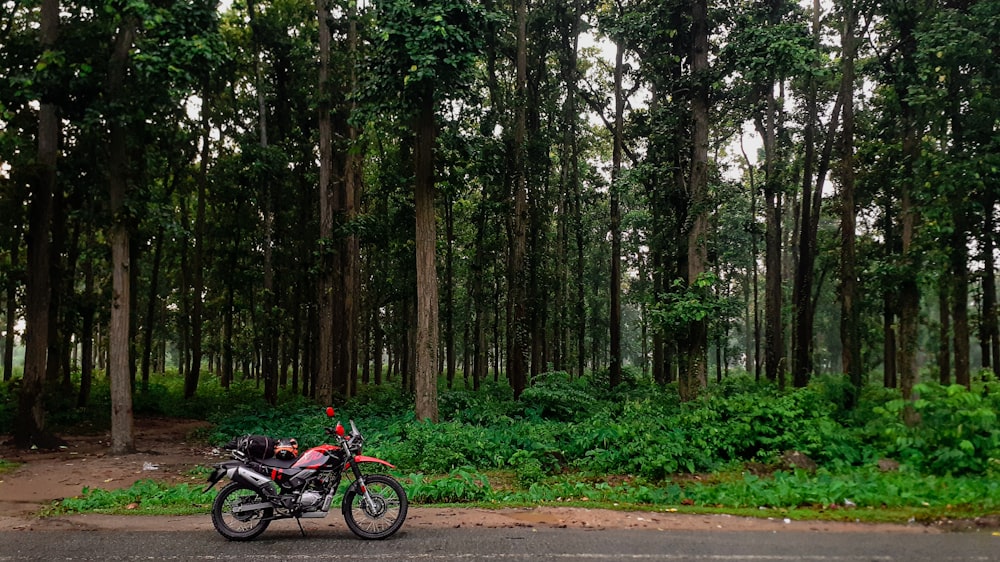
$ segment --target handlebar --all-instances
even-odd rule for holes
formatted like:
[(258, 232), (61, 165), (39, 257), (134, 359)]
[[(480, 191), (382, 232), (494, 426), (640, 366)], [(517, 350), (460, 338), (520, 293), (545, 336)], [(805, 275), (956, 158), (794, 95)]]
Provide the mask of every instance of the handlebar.
[[(356, 454), (360, 452), (364, 440), (353, 419), (349, 420), (351, 430), (348, 435), (344, 435), (342, 425), (338, 423), (336, 426), (325, 428), (325, 432), (329, 435), (336, 437), (338, 441), (343, 447)], [(332, 418), (332, 408), (328, 408), (327, 415)]]

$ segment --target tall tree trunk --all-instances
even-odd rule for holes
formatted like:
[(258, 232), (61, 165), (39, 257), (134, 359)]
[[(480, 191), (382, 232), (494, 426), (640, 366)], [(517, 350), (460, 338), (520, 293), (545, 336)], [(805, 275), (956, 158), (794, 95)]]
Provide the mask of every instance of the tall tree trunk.
[(996, 373), (1000, 372), (1000, 331), (998, 327), (997, 287), (996, 282), (996, 261), (994, 255), (997, 234), (995, 218), (996, 196), (996, 186), (988, 186), (984, 191), (984, 215), (982, 235), (980, 241), (982, 248), (982, 258), (984, 265), (982, 297), (981, 330), (981, 351), (983, 368), (990, 368)]
[(843, 117), (840, 158), (841, 168), (841, 240), (840, 295), (841, 313), (840, 333), (842, 348), (841, 358), (843, 371), (848, 377), (853, 389), (847, 403), (854, 408), (863, 385), (861, 357), (859, 295), (856, 267), (856, 215), (854, 157), (855, 127), (854, 99), (855, 65), (857, 42), (855, 34), (857, 15), (853, 0), (844, 0), (844, 18), (841, 37), (842, 47), (841, 66), (842, 70), (841, 95), (843, 100), (842, 113)]
[[(901, 262), (903, 273), (898, 289), (900, 318), (898, 338), (899, 374), (901, 392), (905, 401), (915, 402), (919, 397), (914, 388), (919, 380), (918, 359), (918, 331), (921, 294), (917, 276), (921, 263), (921, 254), (915, 247), (917, 232), (920, 222), (920, 210), (915, 200), (917, 165), (920, 155), (920, 136), (918, 128), (916, 108), (908, 102), (908, 88), (916, 73), (916, 56), (917, 40), (915, 34), (916, 20), (920, 15), (916, 6), (908, 4), (900, 6), (902, 12), (897, 15), (900, 35), (900, 57), (899, 77), (895, 86), (900, 105), (900, 120), (902, 128), (902, 170), (900, 186), (900, 210), (902, 223), (901, 246)], [(904, 410), (903, 418), (909, 425), (919, 422), (919, 416), (910, 406)]]
[[(265, 178), (259, 185), (259, 199), (261, 203), (263, 219), (263, 308), (261, 332), (262, 338), (260, 347), (262, 376), (264, 383), (264, 398), (271, 405), (277, 404), (278, 380), (278, 343), (279, 339), (277, 311), (278, 291), (275, 286), (274, 244), (276, 212), (275, 208), (274, 178)], [(257, 118), (260, 147), (266, 150), (270, 145), (268, 112), (261, 41), (262, 31), (257, 22), (255, 0), (248, 0), (247, 6), (249, 21), (252, 32), (255, 68), (255, 86), (257, 101)], [(196, 342), (197, 348), (193, 350), (200, 360), (200, 342)], [(200, 312), (200, 299), (196, 298), (195, 307)], [(196, 260), (200, 260), (199, 252), (196, 245)], [(197, 374), (199, 366), (195, 363), (193, 371)], [(283, 104), (283, 100), (279, 100), (279, 106)], [(206, 166), (203, 159), (202, 167)], [(195, 275), (200, 276), (196, 269)]]
[[(690, 286), (695, 284), (701, 275), (708, 271), (709, 204), (708, 181), (709, 119), (709, 55), (707, 9), (707, 0), (694, 0), (692, 4), (693, 43), (691, 72), (696, 84), (693, 92), (692, 105), (693, 140), (689, 191), (691, 199), (689, 220), (691, 224), (687, 242), (687, 280)], [(679, 389), (681, 400), (693, 400), (707, 384), (707, 367), (708, 333), (707, 318), (691, 322), (686, 338), (687, 367), (681, 374)]]
[[(328, 0), (316, 0), (319, 25), (319, 72), (317, 94), (319, 141), (319, 196), (320, 234), (321, 248), (332, 244), (334, 235), (335, 207), (332, 182), (333, 166), (332, 125), (330, 98), (330, 62), (331, 34), (328, 21), (330, 17)], [(314, 389), (316, 400), (322, 404), (331, 404), (333, 399), (333, 375), (335, 368), (335, 345), (334, 341), (335, 307), (335, 275), (333, 254), (328, 250), (320, 253), (321, 264), (318, 283), (318, 306), (319, 340), (317, 347), (316, 383)]]
[[(108, 163), (111, 221), (109, 239), (111, 248), (112, 282), (112, 293), (109, 335), (109, 360), (108, 371), (111, 389), (111, 452), (116, 455), (135, 451), (133, 422), (130, 353), (131, 289), (130, 284), (130, 247), (128, 218), (125, 205), (128, 192), (127, 134), (125, 124), (119, 116), (110, 116), (109, 155)], [(116, 37), (109, 65), (107, 91), (109, 101), (113, 104), (122, 100), (130, 51), (139, 22), (136, 16), (129, 14), (124, 17)]]
[[(8, 275), (6, 286), (5, 318), (3, 352), (3, 380), (6, 382), (11, 380), (13, 375), (13, 362), (15, 335), (15, 328), (18, 316), (18, 304), (17, 293), (18, 279), (13, 275)], [(20, 225), (15, 223), (10, 244), (10, 255), (11, 263), (18, 263), (20, 259)]]
[(529, 328), (527, 314), (527, 283), (526, 256), (528, 213), (527, 202), (526, 136), (527, 124), (527, 0), (516, 0), (516, 68), (515, 93), (514, 174), (512, 189), (512, 211), (508, 218), (509, 253), (508, 258), (508, 325), (507, 376), (516, 398), (525, 390), (529, 349)]
[[(883, 387), (888, 388), (896, 388), (898, 384), (898, 365), (897, 326), (896, 322), (899, 315), (899, 297), (893, 290), (885, 290), (883, 297), (883, 332), (884, 336), (883, 351)], [(883, 260), (891, 261), (896, 254), (901, 253), (899, 236), (896, 228), (897, 224), (895, 219), (893, 198), (887, 194), (883, 206), (882, 233), (885, 240)]]
[[(815, 240), (812, 236), (814, 220), (819, 219), (813, 215), (813, 199), (821, 198), (821, 193), (813, 188), (816, 160), (817, 86), (815, 76), (811, 76), (808, 81), (808, 90), (806, 104), (806, 122), (804, 132), (804, 148), (802, 182), (802, 198), (799, 215), (798, 246), (799, 250), (793, 290), (792, 370), (794, 387), (803, 387), (807, 384), (812, 370), (811, 342), (812, 334), (811, 300), (815, 258)], [(819, 0), (813, 0), (813, 47), (818, 50), (820, 46), (820, 11)]]
[(747, 337), (752, 339), (752, 344), (746, 347), (747, 362), (746, 369), (748, 373), (753, 372), (756, 381), (760, 382), (761, 374), (761, 336), (759, 296), (759, 269), (757, 264), (759, 255), (759, 247), (757, 223), (758, 188), (755, 179), (754, 167), (744, 149), (741, 136), (741, 150), (747, 169), (750, 191), (750, 212), (751, 222), (748, 226), (751, 240), (750, 265), (751, 271), (747, 276), (750, 281), (748, 304), (748, 317), (750, 307), (752, 307), (752, 324), (747, 329)]
[[(25, 333), (26, 347), (24, 365), (13, 436), (15, 445), (20, 448), (28, 448), (42, 439), (45, 426), (43, 391), (46, 373), (50, 315), (51, 291), (49, 276), (52, 220), (60, 128), (58, 106), (44, 99), (38, 109), (38, 124), (37, 175), (33, 178), (27, 237), (28, 259), (28, 273), (25, 313), (26, 329)], [(41, 6), (40, 45), (43, 51), (54, 48), (59, 34), (59, 0), (43, 0)]]
[(423, 94), (415, 129), (416, 144), (414, 153), (415, 171), (416, 268), (417, 280), (416, 369), (414, 383), (416, 392), (415, 411), (418, 420), (426, 419), (436, 422), (438, 414), (437, 397), (438, 349), (438, 285), (436, 269), (436, 235), (434, 165), (434, 146), (436, 139), (433, 89), (429, 86)]
[(950, 384), (951, 378), (951, 357), (950, 353), (951, 317), (950, 297), (951, 291), (951, 276), (943, 273), (938, 282), (938, 310), (939, 314), (938, 333), (938, 348), (935, 353), (940, 383), (944, 385)]
[[(344, 359), (344, 396), (354, 396), (357, 391), (358, 361), (358, 340), (360, 317), (359, 311), (360, 303), (356, 295), (361, 295), (360, 244), (358, 237), (352, 234), (346, 236), (342, 245), (343, 249), (341, 270), (344, 276), (343, 289), (343, 327), (342, 340), (344, 348), (341, 355)], [(346, 103), (340, 114), (341, 129), (347, 140), (343, 188), (340, 201), (344, 220), (349, 222), (355, 218), (363, 189), (363, 155), (358, 149), (359, 130), (349, 122), (348, 114), (354, 111), (354, 101)], [(358, 90), (356, 71), (360, 64), (358, 49), (359, 38), (357, 27), (358, 20), (357, 3), (348, 3), (348, 29), (349, 83), (350, 93)]]
[[(80, 383), (77, 403), (78, 407), (85, 407), (89, 402), (93, 378), (94, 322), (96, 309), (95, 302), (96, 296), (94, 292), (95, 286), (95, 277), (92, 259), (86, 258), (82, 266), (84, 279), (83, 300), (81, 308), (82, 319), (81, 324), (81, 360)], [(94, 243), (92, 234), (87, 234), (87, 247), (92, 247)]]
[[(955, 383), (970, 388), (971, 384), (970, 361), (970, 330), (968, 316), (969, 285), (968, 250), (969, 212), (966, 208), (965, 198), (966, 194), (963, 188), (962, 192), (952, 194), (950, 207), (952, 215), (953, 225), (950, 270), (953, 282), (952, 307)], [(950, 98), (952, 102), (950, 119), (952, 139), (950, 151), (955, 162), (961, 162), (965, 150), (964, 127), (960, 106), (961, 94), (959, 87), (962, 77), (956, 69), (949, 80)]]
[[(233, 342), (235, 307), (235, 281), (232, 276), (226, 276), (225, 283), (225, 306), (223, 316), (222, 351), (222, 365), (220, 383), (222, 387), (228, 389), (234, 378), (235, 371), (234, 367), (235, 361), (233, 350)], [(228, 257), (229, 270), (235, 272), (239, 265), (239, 259), (241, 231), (240, 221), (236, 221), (235, 229)], [(242, 213), (242, 200), (238, 200), (233, 212), (237, 217)]]
[[(153, 338), (157, 321), (156, 314), (160, 304), (158, 285), (163, 251), (164, 228), (162, 226), (158, 229), (154, 243), (154, 250), (152, 268), (148, 293), (143, 336), (143, 342), (140, 373), (141, 379), (141, 388), (144, 393), (148, 390), (152, 354)], [(87, 266), (89, 267), (89, 260)]]
[(69, 335), (63, 325), (67, 312), (63, 303), (64, 297), (70, 290), (67, 273), (67, 237), (66, 196), (57, 188), (53, 193), (52, 207), (53, 211), (51, 223), (49, 284), (50, 288), (49, 319), (48, 325), (49, 329), (46, 374), (46, 381), (54, 386), (60, 384), (65, 391), (71, 386), (70, 373), (63, 368), (64, 349), (68, 354), (68, 350), (62, 339)]
[[(612, 173), (610, 195), (611, 262), (610, 267), (610, 349), (609, 382), (612, 389), (618, 386), (622, 381), (621, 348), (621, 323), (622, 319), (621, 302), (621, 215), (620, 210), (621, 170), (625, 99), (622, 88), (623, 72), (624, 38), (620, 37), (615, 40), (616, 48), (614, 75), (614, 88), (615, 110), (613, 132)], [(618, 7), (619, 14), (624, 13), (620, 1)]]
[(782, 261), (781, 257), (782, 235), (782, 200), (776, 170), (776, 130), (777, 111), (773, 88), (769, 87), (767, 92), (766, 117), (762, 124), (757, 124), (763, 138), (765, 157), (765, 183), (764, 187), (766, 219), (765, 246), (765, 355), (764, 363), (766, 378), (771, 381), (779, 381), (783, 387), (784, 376), (783, 367), (784, 343), (782, 313), (783, 300), (782, 293)]
[(455, 306), (454, 297), (454, 247), (455, 243), (454, 236), (454, 218), (453, 201), (449, 194), (445, 207), (446, 243), (445, 276), (445, 334), (446, 374), (447, 386), (449, 390), (453, 388), (457, 367), (455, 346), (456, 342), (454, 326), (454, 310)]
[(471, 296), (474, 302), (474, 314), (473, 335), (474, 345), (473, 372), (473, 389), (478, 390), (488, 374), (489, 353), (486, 339), (488, 302), (484, 279), (486, 267), (485, 231), (487, 227), (487, 207), (486, 203), (480, 203), (479, 218), (476, 225), (476, 231), (475, 252), (472, 265)]
[(191, 276), (192, 285), (191, 330), (191, 358), (190, 369), (185, 373), (184, 396), (189, 399), (195, 395), (199, 382), (203, 352), (202, 332), (204, 301), (204, 240), (206, 236), (205, 214), (206, 210), (207, 172), (208, 162), (211, 155), (210, 147), (211, 133), (209, 119), (207, 94), (203, 94), (205, 98), (202, 104), (202, 143), (198, 175), (195, 182), (197, 191), (194, 232), (195, 238)]

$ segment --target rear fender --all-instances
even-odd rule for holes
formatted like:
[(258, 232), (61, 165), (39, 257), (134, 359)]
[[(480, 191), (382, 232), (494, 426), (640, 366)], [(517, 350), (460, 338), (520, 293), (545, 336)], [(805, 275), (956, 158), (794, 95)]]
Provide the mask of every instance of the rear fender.
[(357, 464), (366, 463), (375, 463), (379, 464), (395, 469), (396, 467), (390, 463), (381, 459), (373, 457), (358, 455), (353, 458), (353, 460), (348, 462), (347, 465), (348, 469), (350, 467), (352, 462)]

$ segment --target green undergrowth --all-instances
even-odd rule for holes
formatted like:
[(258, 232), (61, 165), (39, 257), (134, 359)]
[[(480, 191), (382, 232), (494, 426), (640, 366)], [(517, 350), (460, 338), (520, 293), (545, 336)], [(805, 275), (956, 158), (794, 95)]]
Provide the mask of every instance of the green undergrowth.
[[(574, 378), (562, 372), (542, 375), (515, 401), (507, 384), (486, 382), (481, 390), (441, 390), (438, 422), (418, 421), (412, 412), (412, 397), (395, 386), (362, 387), (356, 397), (336, 404), (338, 420), (354, 419), (366, 437), (365, 454), (392, 461), (414, 504), (527, 505), (545, 504), (624, 505), (657, 510), (727, 510), (765, 514), (779, 511), (834, 515), (873, 512), (875, 517), (921, 514), (926, 517), (1000, 512), (1000, 420), (1000, 389), (989, 372), (980, 373), (970, 389), (927, 382), (916, 386), (921, 399), (910, 404), (899, 399), (898, 391), (866, 386), (853, 409), (847, 407), (852, 389), (839, 377), (816, 377), (807, 388), (783, 390), (743, 374), (712, 385), (695, 401), (681, 403), (674, 385), (659, 386), (628, 370), (623, 383), (609, 393), (605, 377)], [(155, 380), (140, 411), (163, 416), (201, 417), (214, 423), (201, 437), (217, 447), (237, 435), (254, 434), (298, 438), (301, 450), (328, 440), (323, 430), (331, 424), (319, 406), (303, 398), (283, 395), (277, 407), (263, 406), (254, 390), (241, 383), (228, 391), (208, 386), (193, 405), (180, 400), (178, 383), (170, 377)], [(181, 490), (177, 503), (194, 510), (211, 503)], [(156, 501), (120, 499), (115, 510), (131, 504), (153, 509)], [(902, 423), (908, 406), (921, 419), (917, 424)], [(144, 497), (171, 498), (167, 491), (143, 491)], [(806, 466), (788, 464), (789, 452), (806, 461)], [(97, 490), (80, 496), (96, 501)]]
[(208, 513), (214, 498), (214, 493), (203, 493), (204, 486), (197, 484), (171, 484), (147, 479), (138, 481), (128, 488), (111, 490), (85, 487), (79, 496), (63, 499), (54, 503), (44, 511), (43, 515), (86, 513), (152, 515), (182, 515)]
[[(398, 474), (412, 505), (460, 505), (493, 508), (543, 505), (682, 513), (723, 513), (752, 517), (877, 522), (933, 521), (943, 518), (975, 517), (1000, 512), (1000, 484), (968, 477), (941, 477), (862, 470), (841, 474), (778, 471), (765, 477), (748, 473), (712, 475), (703, 479), (681, 478), (653, 483), (631, 478), (612, 480), (578, 474), (557, 476), (521, 489), (509, 472), (483, 474), (467, 469), (458, 469), (447, 475)], [(110, 490), (86, 487), (78, 497), (63, 499), (46, 510), (45, 515), (84, 513), (171, 515), (208, 513), (216, 490), (204, 494), (202, 486), (188, 483), (172, 484), (143, 479), (127, 489)]]

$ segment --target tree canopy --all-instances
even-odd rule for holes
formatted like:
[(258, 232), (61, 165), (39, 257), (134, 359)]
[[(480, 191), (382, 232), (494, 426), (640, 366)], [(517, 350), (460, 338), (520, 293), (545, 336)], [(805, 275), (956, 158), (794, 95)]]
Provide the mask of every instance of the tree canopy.
[[(225, 387), (238, 377), (257, 378), (272, 405), (281, 386), (324, 402), (391, 381), (414, 395), (417, 418), (438, 419), (436, 387), (507, 381), (517, 398), (547, 371), (607, 378), (609, 388), (632, 376), (677, 385), (681, 400), (693, 400), (705, 385), (737, 369), (784, 386), (802, 387), (819, 374), (845, 375), (854, 398), (867, 383), (896, 389), (912, 404), (924, 379), (967, 386), (1000, 364), (996, 281), (997, 201), (1000, 190), (1000, 2), (968, 0), (569, 1), (387, 0), (360, 4), (335, 0), (238, 0), (220, 7), (215, 0), (0, 0), (0, 279), (4, 381), (20, 380), (17, 443), (26, 446), (45, 437), (45, 393), (72, 392), (85, 404), (95, 375), (111, 379), (115, 449), (129, 450), (131, 402), (155, 373), (171, 367), (184, 374), (188, 399), (210, 375)], [(899, 414), (915, 424), (914, 408)]]

